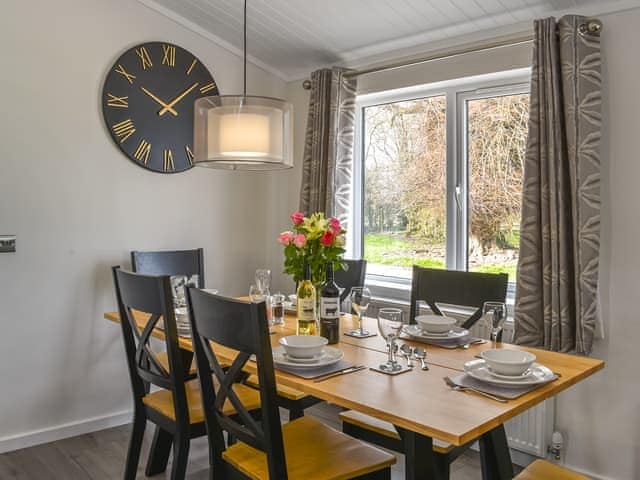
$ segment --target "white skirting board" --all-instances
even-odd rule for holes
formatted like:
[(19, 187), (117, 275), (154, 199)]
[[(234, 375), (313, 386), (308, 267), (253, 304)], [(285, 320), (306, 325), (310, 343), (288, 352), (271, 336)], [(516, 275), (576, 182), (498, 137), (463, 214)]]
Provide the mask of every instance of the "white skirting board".
[(0, 437), (0, 453), (8, 452), (37, 445), (97, 431), (129, 423), (132, 421), (132, 411), (126, 411), (105, 416), (91, 418), (69, 423), (55, 426), (40, 430), (28, 432), (6, 437)]

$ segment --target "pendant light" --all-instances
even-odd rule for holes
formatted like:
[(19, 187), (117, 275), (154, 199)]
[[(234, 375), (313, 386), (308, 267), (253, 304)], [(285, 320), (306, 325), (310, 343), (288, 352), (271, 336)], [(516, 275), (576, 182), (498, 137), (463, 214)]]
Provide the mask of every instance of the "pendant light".
[(244, 0), (244, 86), (242, 95), (227, 95), (203, 97), (195, 101), (194, 132), (194, 165), (212, 168), (239, 170), (272, 170), (293, 168), (292, 104), (276, 98), (246, 95), (247, 74), (247, 4)]

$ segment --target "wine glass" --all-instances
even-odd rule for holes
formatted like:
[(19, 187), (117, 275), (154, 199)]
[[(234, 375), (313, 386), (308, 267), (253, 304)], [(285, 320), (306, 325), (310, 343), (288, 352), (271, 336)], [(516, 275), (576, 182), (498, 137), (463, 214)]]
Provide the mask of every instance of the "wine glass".
[(268, 293), (264, 289), (257, 285), (251, 285), (249, 291), (249, 297), (252, 303), (258, 303), (266, 300)]
[(368, 308), (372, 296), (370, 290), (366, 287), (353, 287), (350, 292), (350, 297), (351, 305), (358, 317), (358, 329), (352, 331), (348, 334), (355, 337), (367, 337), (372, 334), (368, 331), (363, 329), (362, 322), (362, 317)]
[(255, 282), (257, 287), (262, 290), (270, 290), (271, 272), (269, 269), (257, 269), (255, 273)]
[(495, 348), (497, 345), (497, 338), (504, 325), (507, 315), (507, 308), (505, 302), (485, 302), (483, 305), (483, 317), (491, 328), (491, 339)]
[(403, 320), (404, 318), (402, 310), (397, 308), (381, 308), (378, 312), (378, 329), (387, 342), (388, 354), (388, 358), (387, 362), (379, 365), (379, 369), (390, 372), (395, 372), (401, 370), (402, 366), (395, 360), (395, 353), (396, 347), (395, 342), (398, 337), (403, 326)]

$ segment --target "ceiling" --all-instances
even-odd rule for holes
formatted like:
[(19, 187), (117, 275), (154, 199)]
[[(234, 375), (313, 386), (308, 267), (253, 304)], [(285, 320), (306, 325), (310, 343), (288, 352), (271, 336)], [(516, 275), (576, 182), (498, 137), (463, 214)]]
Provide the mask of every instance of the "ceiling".
[[(586, 15), (596, 15), (640, 6), (640, 0), (248, 0), (248, 54), (251, 62), (287, 80), (305, 78), (311, 70), (330, 65), (360, 66), (366, 63), (375, 63), (404, 56), (418, 47), (424, 52), (437, 45), (462, 43), (466, 37), (473, 36), (474, 40), (529, 31), (532, 19), (553, 15), (557, 16), (568, 12)], [(241, 53), (243, 29), (243, 0), (139, 0), (140, 2), (236, 53)]]

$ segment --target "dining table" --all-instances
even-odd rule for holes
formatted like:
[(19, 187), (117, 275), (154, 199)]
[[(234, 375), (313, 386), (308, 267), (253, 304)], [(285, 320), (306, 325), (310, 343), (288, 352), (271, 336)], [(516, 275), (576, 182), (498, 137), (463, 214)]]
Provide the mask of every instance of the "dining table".
[[(461, 447), (475, 440), (479, 440), (483, 479), (504, 480), (513, 478), (514, 472), (504, 426), (506, 421), (580, 382), (604, 368), (604, 361), (597, 359), (502, 343), (494, 346), (499, 348), (524, 350), (535, 354), (538, 362), (554, 372), (557, 378), (517, 398), (499, 402), (469, 391), (454, 390), (444, 382), (444, 378), (460, 375), (466, 362), (473, 360), (484, 350), (494, 348), (491, 342), (453, 349), (420, 343), (407, 339), (401, 341), (426, 348), (429, 370), (415, 368), (398, 375), (389, 375), (370, 369), (385, 362), (388, 356), (386, 342), (380, 335), (367, 338), (357, 338), (343, 334), (357, 327), (357, 316), (348, 314), (341, 314), (339, 342), (333, 346), (343, 351), (345, 361), (368, 368), (319, 382), (276, 369), (276, 381), (280, 384), (345, 408), (354, 410), (394, 424), (403, 440), (406, 454), (405, 475), (407, 480), (438, 479), (433, 451), (433, 439), (445, 442), (455, 447)], [(296, 334), (296, 315), (288, 312), (284, 324), (270, 327), (273, 347), (277, 346), (281, 337)], [(214, 351), (220, 360), (230, 362), (235, 358), (237, 351), (212, 343)], [(194, 352), (191, 337), (181, 336), (178, 341), (184, 353)], [(377, 326), (375, 318), (363, 317), (364, 328), (376, 332)], [(134, 316), (139, 328), (143, 328), (149, 315), (137, 312)], [(119, 312), (106, 312), (103, 318), (115, 322), (120, 322)], [(151, 335), (164, 340), (164, 332), (157, 327)], [(255, 373), (256, 365), (249, 361), (245, 368), (251, 373)]]

